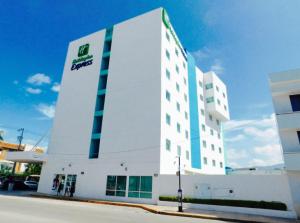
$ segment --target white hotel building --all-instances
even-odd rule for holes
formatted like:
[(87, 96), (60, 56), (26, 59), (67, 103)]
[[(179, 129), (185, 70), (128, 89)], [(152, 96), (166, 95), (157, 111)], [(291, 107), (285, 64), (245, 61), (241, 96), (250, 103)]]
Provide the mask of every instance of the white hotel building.
[(195, 64), (193, 57), (183, 48), (168, 19), (166, 11), (160, 8), (71, 42), (67, 54), (53, 128), (46, 161), (43, 166), (38, 192), (56, 194), (54, 179), (64, 180), (65, 187), (76, 182), (75, 196), (112, 199), (140, 202), (155, 203), (157, 199), (157, 186), (160, 174), (176, 174), (178, 167), (177, 156), (181, 157), (182, 174), (225, 174), (225, 152), (222, 133), (222, 123), (229, 119), (226, 85), (213, 72), (203, 73)]
[(282, 146), (285, 165), (295, 209), (300, 217), (300, 214), (300, 141), (300, 69), (292, 70), (282, 72), (274, 73), (269, 76), (269, 80), (272, 96), (274, 108), (276, 114), (277, 124), (279, 134)]

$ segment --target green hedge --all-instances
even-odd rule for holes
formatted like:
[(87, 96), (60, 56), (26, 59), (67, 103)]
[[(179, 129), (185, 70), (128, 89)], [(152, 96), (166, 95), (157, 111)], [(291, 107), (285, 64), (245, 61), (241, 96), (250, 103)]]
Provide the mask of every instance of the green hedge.
[[(272, 201), (273, 202), (261, 201), (241, 200), (237, 200), (217, 199), (204, 199), (194, 198), (184, 197), (183, 200), (184, 203), (204, 204), (211, 205), (232, 206), (238, 207), (255, 208), (265, 209), (280, 210), (286, 211), (287, 207), (285, 203)], [(178, 202), (178, 200), (176, 196), (159, 196), (159, 200), (162, 201)]]

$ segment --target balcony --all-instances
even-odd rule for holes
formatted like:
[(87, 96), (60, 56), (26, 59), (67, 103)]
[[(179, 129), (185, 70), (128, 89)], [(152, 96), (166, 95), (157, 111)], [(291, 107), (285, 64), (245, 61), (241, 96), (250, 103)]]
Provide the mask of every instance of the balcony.
[(296, 129), (300, 128), (300, 112), (298, 111), (296, 112), (290, 112), (278, 114), (276, 114), (277, 118), (278, 127), (280, 130), (289, 129)]
[(289, 153), (284, 153), (284, 157), (286, 168), (286, 170), (298, 170), (299, 172), (300, 168), (300, 152), (291, 152)]

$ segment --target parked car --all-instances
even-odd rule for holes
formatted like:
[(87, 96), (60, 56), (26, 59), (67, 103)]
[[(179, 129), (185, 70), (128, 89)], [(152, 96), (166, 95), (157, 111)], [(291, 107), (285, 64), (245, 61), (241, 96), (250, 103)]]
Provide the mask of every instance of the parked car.
[(38, 185), (40, 177), (39, 175), (29, 175), (31, 176), (27, 176), (24, 182), (24, 184), (29, 188), (27, 189), (31, 189), (36, 190), (38, 187)]

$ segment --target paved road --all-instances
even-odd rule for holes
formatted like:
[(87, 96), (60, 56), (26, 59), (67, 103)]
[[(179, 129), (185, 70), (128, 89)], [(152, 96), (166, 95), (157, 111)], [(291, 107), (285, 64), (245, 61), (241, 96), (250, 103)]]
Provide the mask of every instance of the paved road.
[(143, 210), (134, 208), (122, 207), (84, 203), (68, 201), (53, 200), (27, 197), (13, 196), (2, 194), (0, 197), (0, 221), (4, 223), (62, 223), (105, 223), (212, 223), (223, 222), (221, 221), (215, 221), (203, 219), (197, 219), (181, 217), (168, 216), (153, 214)]

